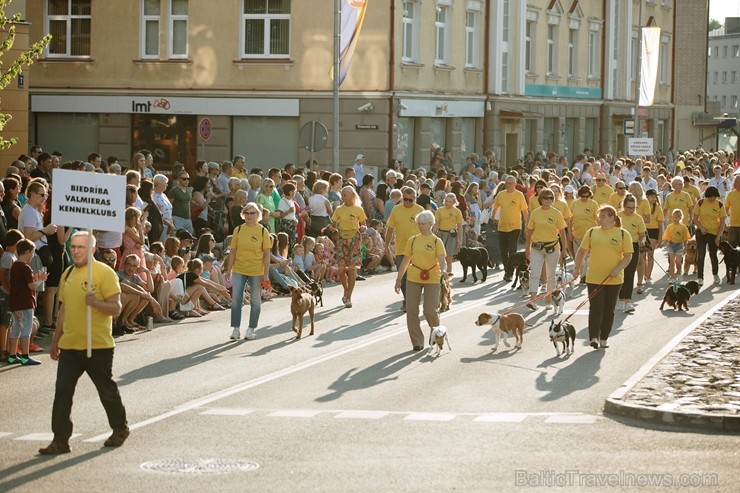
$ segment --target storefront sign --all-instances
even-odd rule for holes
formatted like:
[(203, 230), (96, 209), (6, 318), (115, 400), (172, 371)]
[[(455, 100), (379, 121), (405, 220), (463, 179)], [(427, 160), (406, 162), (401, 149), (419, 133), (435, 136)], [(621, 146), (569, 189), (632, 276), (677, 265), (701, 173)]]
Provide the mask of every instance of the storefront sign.
[(484, 116), (484, 101), (459, 101), (437, 100), (415, 99), (400, 99), (398, 104), (399, 108), (399, 116), (404, 117), (465, 117), (478, 118)]
[(76, 227), (82, 229), (92, 228), (98, 230), (123, 233), (125, 229), (124, 212), (126, 208), (126, 180), (125, 176), (86, 172), (54, 169), (53, 174), (52, 214), (52, 224)]
[(628, 154), (631, 156), (649, 156), (653, 154), (653, 138), (629, 138), (628, 141)]
[(600, 88), (565, 86), (530, 84), (525, 84), (525, 95), (530, 96), (583, 99), (602, 99), (602, 92)]
[(354, 127), (359, 130), (376, 130), (380, 127), (379, 126), (375, 124), (358, 124)]

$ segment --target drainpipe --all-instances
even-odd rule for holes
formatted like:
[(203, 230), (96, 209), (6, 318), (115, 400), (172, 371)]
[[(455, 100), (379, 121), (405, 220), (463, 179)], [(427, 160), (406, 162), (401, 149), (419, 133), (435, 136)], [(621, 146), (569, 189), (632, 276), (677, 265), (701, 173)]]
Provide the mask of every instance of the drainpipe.
[(395, 158), (394, 151), (394, 131), (395, 109), (395, 47), (395, 16), (396, 10), (395, 8), (396, 2), (391, 0), (390, 4), (390, 21), (389, 58), (389, 90), (390, 94), (389, 99), (388, 128), (388, 162), (392, 157)]
[[(489, 117), (487, 109), (490, 97), (489, 90), (489, 66), (490, 62), (489, 55), (490, 51), (489, 47), (490, 35), (490, 20), (491, 4), (489, 0), (486, 4), (486, 19), (484, 33), (484, 90), (485, 97), (484, 106), (483, 129), (483, 155), (489, 147), (488, 136), (488, 119)], [(499, 161), (502, 156), (498, 156)]]

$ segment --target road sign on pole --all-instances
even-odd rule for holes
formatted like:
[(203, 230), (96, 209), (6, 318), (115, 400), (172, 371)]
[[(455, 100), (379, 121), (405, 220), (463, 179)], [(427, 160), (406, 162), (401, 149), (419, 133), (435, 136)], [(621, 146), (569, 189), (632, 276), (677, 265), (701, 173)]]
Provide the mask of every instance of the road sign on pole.
[(200, 120), (199, 129), (199, 135), (202, 141), (207, 141), (211, 138), (212, 132), (212, 126), (211, 122), (209, 118), (204, 118)]

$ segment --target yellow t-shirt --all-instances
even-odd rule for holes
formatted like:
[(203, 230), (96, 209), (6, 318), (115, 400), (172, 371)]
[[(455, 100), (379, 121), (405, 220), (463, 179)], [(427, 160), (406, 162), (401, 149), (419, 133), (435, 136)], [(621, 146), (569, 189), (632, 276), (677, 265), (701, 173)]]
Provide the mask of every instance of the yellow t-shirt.
[(387, 223), (388, 227), (395, 227), (395, 255), (404, 255), (408, 239), (412, 236), (420, 233), (416, 220), (416, 216), (420, 213), (424, 211), (423, 207), (415, 203), (410, 207), (406, 207), (401, 203), (393, 208)]
[(607, 204), (612, 206), (613, 207), (619, 212), (622, 208), (622, 202), (626, 194), (624, 195), (620, 195), (616, 192), (615, 192), (611, 194), (607, 200)]
[(647, 229), (659, 229), (660, 225), (664, 220), (664, 214), (660, 204), (656, 203), (654, 213), (652, 210), (652, 205), (648, 204), (649, 221), (645, 224)]
[(644, 198), (637, 206), (635, 212), (643, 217), (643, 221), (650, 213), (651, 209), (648, 199)]
[[(71, 350), (85, 350), (87, 346), (87, 314), (85, 298), (88, 290), (87, 285), (88, 271), (87, 267), (80, 268), (72, 267), (68, 277), (66, 269), (62, 276), (59, 289), (59, 299), (64, 306), (63, 334), (59, 341), (59, 348)], [(121, 292), (118, 276), (114, 270), (99, 261), (93, 261), (92, 289), (96, 296), (96, 300), (104, 300)], [(92, 340), (91, 349), (106, 349), (113, 348), (115, 344), (112, 334), (112, 317), (92, 307), (91, 312)]]
[(692, 184), (687, 184), (689, 185), (684, 185), (684, 190), (692, 197), (694, 205), (701, 197), (701, 192), (698, 187), (697, 187)]
[[(433, 234), (427, 235), (418, 234), (408, 239), (404, 252), (404, 256), (411, 256), (412, 259), (407, 271), (407, 280), (421, 284), (437, 284), (440, 282), (441, 270), (438, 260), (438, 256), (445, 256), (446, 252), (443, 242)], [(423, 281), (420, 276), (421, 270), (429, 270), (429, 278)]]
[(688, 229), (685, 225), (680, 223), (678, 224), (671, 222), (666, 228), (663, 235), (663, 240), (673, 243), (682, 243), (689, 240), (691, 236)]
[[(556, 209), (552, 207), (547, 210), (539, 207), (530, 214), (527, 226), (528, 230), (532, 230), (532, 234), (531, 238), (532, 242), (542, 242), (547, 244), (558, 241), (559, 236), (559, 231), (565, 229), (566, 225), (565, 221), (561, 213)], [(559, 249), (559, 244), (555, 247)]]
[(725, 206), (730, 209), (730, 226), (735, 227), (740, 227), (740, 191), (734, 189), (728, 193), (725, 199)]
[(232, 167), (231, 177), (233, 177), (241, 179), (248, 179), (248, 175), (241, 170), (234, 166), (235, 167)]
[(615, 278), (607, 278), (614, 269), (621, 261), (626, 253), (633, 253), (633, 246), (628, 233), (623, 228), (615, 227), (605, 230), (600, 227), (593, 227), (584, 235), (581, 247), (590, 252), (586, 277), (586, 283), (614, 285), (622, 284), (624, 276), (623, 271)]
[(363, 208), (357, 205), (349, 206), (351, 205), (343, 204), (338, 207), (334, 212), (331, 218), (333, 222), (337, 223), (337, 228), (342, 239), (350, 239), (358, 233), (360, 224), (365, 222), (367, 218)]
[(232, 267), (232, 272), (249, 276), (264, 276), (264, 249), (270, 249), (272, 242), (270, 234), (262, 225), (258, 224), (251, 226), (244, 224), (235, 229), (231, 242), (230, 248), (235, 251), (234, 265)]
[(572, 213), (568, 203), (564, 200), (555, 200), (552, 205), (552, 207), (558, 210), (563, 216), (565, 220), (572, 218)]
[(440, 231), (446, 231), (457, 230), (458, 226), (463, 222), (462, 212), (455, 206), (450, 207), (444, 206), (437, 209), (435, 216), (435, 220)]
[(501, 210), (500, 214), (498, 232), (509, 232), (521, 229), (522, 216), (522, 212), (526, 211), (528, 207), (525, 196), (518, 189), (511, 192), (504, 190), (496, 195), (494, 202), (494, 216), (496, 210)]
[(691, 196), (687, 192), (683, 191), (680, 193), (674, 192), (667, 194), (664, 205), (664, 215), (670, 217), (673, 210), (680, 209), (683, 213), (683, 224), (688, 225), (691, 219), (688, 208), (693, 206), (694, 202)]
[(528, 209), (530, 213), (540, 206), (537, 195), (535, 194), (531, 196), (529, 200)]
[(565, 200), (569, 207), (570, 208), (575, 200), (576, 200), (574, 196), (573, 198), (566, 198)]
[(591, 198), (600, 205), (606, 204), (612, 194), (615, 193), (614, 189), (610, 186), (606, 184), (600, 186), (598, 185), (592, 187), (593, 197)]
[(573, 232), (573, 237), (577, 240), (581, 240), (588, 229), (597, 225), (597, 223), (599, 204), (591, 199), (585, 201), (578, 199), (573, 201), (571, 205)]
[(617, 215), (621, 220), (622, 228), (629, 232), (633, 243), (639, 242), (640, 236), (645, 234), (646, 228), (644, 220), (640, 214), (634, 213), (627, 215), (624, 211), (620, 211)]
[(699, 222), (710, 234), (717, 235), (722, 221), (724, 221), (727, 215), (724, 204), (718, 199), (711, 201), (705, 198), (698, 202), (694, 209), (694, 214), (698, 216)]

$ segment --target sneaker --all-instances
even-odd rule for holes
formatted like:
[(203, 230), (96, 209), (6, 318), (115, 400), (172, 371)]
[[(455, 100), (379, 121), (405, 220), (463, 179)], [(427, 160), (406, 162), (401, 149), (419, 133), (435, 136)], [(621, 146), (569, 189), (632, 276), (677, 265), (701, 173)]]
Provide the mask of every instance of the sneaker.
[(525, 306), (530, 309), (534, 311), (538, 310), (537, 309), (536, 307), (533, 303), (529, 303)]
[(650, 285), (652, 282), (651, 278), (647, 277), (645, 278), (644, 279), (644, 284), (646, 285)]
[(234, 327), (232, 333), (230, 337), (230, 340), (239, 340), (241, 337), (240, 330), (238, 327)]
[(246, 332), (244, 338), (244, 339), (248, 340), (252, 340), (256, 338), (254, 328), (250, 327), (249, 327)]
[(590, 346), (595, 349), (597, 349), (599, 345), (599, 340), (596, 338), (592, 338), (590, 342)]
[(703, 278), (699, 278), (698, 281), (697, 280), (699, 286), (703, 286)]
[(356, 275), (356, 278), (354, 278), (358, 281), (363, 281), (367, 279), (361, 275)]
[(607, 342), (607, 340), (600, 340), (599, 343), (599, 347), (602, 348), (608, 348), (609, 346)]
[(126, 440), (130, 434), (129, 427), (119, 430), (114, 430), (110, 436), (104, 443), (104, 447), (120, 447)]
[(22, 366), (33, 366), (40, 365), (41, 361), (36, 360), (30, 357), (27, 358), (21, 357), (20, 362)]
[(623, 311), (625, 308), (625, 302), (622, 300), (617, 301), (616, 310), (621, 311)]
[(636, 293), (638, 294), (642, 294), (643, 293), (643, 289), (642, 285), (638, 285), (636, 289)]
[(351, 298), (346, 298), (345, 305), (346, 308), (352, 308)]
[(70, 452), (70, 448), (68, 443), (64, 443), (56, 441), (52, 441), (48, 446), (43, 448), (39, 449), (39, 454), (44, 455), (52, 455), (68, 453)]
[(30, 343), (29, 348), (29, 352), (34, 353), (40, 353), (44, 351), (44, 349), (34, 343)]
[(713, 278), (714, 283), (716, 284), (720, 284), (721, 282), (721, 280), (719, 276), (718, 275), (714, 275)]
[(22, 361), (21, 355), (17, 354), (13, 355), (15, 356), (9, 356), (7, 362), (10, 364), (20, 364), (22, 363), (21, 359)]
[(424, 346), (422, 345), (418, 345), (420, 346), (413, 346), (413, 351), (419, 351), (423, 350)]
[(635, 306), (634, 304), (630, 302), (625, 302), (624, 305), (623, 309), (624, 313), (633, 313), (635, 310)]

